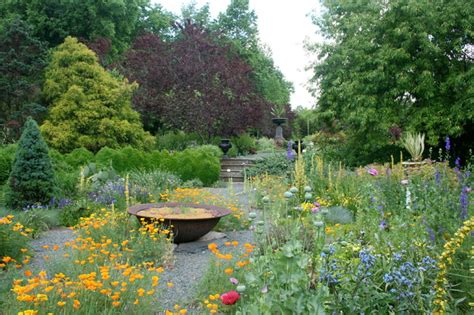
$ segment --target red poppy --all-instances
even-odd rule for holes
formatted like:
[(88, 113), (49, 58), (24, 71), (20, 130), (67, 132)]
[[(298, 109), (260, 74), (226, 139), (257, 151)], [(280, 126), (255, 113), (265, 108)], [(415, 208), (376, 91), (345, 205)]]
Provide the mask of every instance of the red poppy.
[(232, 305), (236, 303), (240, 298), (240, 294), (237, 292), (232, 290), (226, 293), (222, 294), (220, 298), (223, 304), (228, 305)]

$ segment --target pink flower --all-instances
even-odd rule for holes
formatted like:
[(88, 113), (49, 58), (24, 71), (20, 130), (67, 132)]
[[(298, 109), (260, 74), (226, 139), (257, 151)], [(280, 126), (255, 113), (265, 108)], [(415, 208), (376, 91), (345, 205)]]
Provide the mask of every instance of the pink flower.
[(228, 305), (232, 305), (236, 303), (240, 298), (240, 294), (237, 292), (233, 290), (226, 293), (222, 294), (220, 298), (223, 304)]
[(313, 207), (311, 210), (312, 213), (315, 214), (319, 211), (319, 208), (317, 207)]
[(236, 285), (240, 282), (235, 278), (232, 277), (230, 278), (229, 279), (232, 284)]
[(378, 171), (376, 169), (372, 168), (370, 168), (369, 170), (368, 168), (368, 172), (367, 170), (368, 174), (369, 174), (373, 176), (377, 176), (378, 175)]

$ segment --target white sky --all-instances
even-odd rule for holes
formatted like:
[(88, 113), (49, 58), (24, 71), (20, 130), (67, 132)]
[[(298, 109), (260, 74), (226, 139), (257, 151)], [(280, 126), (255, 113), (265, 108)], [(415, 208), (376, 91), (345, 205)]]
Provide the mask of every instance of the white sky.
[[(314, 10), (318, 14), (320, 10), (319, 0), (250, 0), (250, 7), (256, 12), (258, 19), (258, 25), (261, 42), (268, 46), (271, 49), (275, 63), (283, 73), (286, 79), (293, 82), (295, 90), (291, 97), (291, 104), (294, 109), (298, 106), (310, 107), (314, 106), (316, 100), (311, 96), (306, 87), (308, 81), (311, 76), (311, 72), (305, 70), (312, 59), (307, 54), (304, 49), (304, 40), (308, 39), (313, 42), (322, 40), (315, 34), (316, 28), (312, 23), (308, 14)], [(219, 12), (225, 11), (231, 0), (196, 0), (197, 7), (200, 7), (209, 2), (212, 17), (216, 17)], [(191, 2), (191, 0), (153, 0), (154, 3), (159, 3), (166, 9), (174, 13), (179, 14), (183, 5)]]

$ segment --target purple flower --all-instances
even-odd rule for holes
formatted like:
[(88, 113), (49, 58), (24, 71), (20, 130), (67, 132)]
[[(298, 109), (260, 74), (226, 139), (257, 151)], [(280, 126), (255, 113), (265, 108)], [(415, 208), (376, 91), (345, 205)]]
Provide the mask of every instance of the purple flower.
[(470, 188), (467, 187), (463, 187), (462, 191), (461, 189), (460, 200), (460, 204), (461, 212), (460, 216), (463, 221), (467, 218), (468, 214), (469, 197), (468, 194), (470, 192)]
[(455, 161), (455, 164), (457, 168), (460, 168), (461, 166), (461, 161), (460, 157), (457, 157)]
[(236, 285), (240, 282), (235, 278), (232, 277), (230, 278), (229, 279), (232, 284)]
[(288, 141), (287, 150), (287, 159), (289, 160), (293, 160), (295, 157), (294, 152), (293, 154), (292, 143), (291, 141)]
[(387, 229), (388, 225), (385, 220), (382, 220), (379, 225), (379, 227), (382, 231), (383, 230)]
[(373, 176), (377, 176), (378, 175), (378, 171), (377, 170), (373, 168), (370, 168), (367, 170), (368, 174), (369, 174)]
[(448, 151), (450, 151), (451, 147), (451, 144), (449, 136), (446, 136), (445, 141), (445, 149)]

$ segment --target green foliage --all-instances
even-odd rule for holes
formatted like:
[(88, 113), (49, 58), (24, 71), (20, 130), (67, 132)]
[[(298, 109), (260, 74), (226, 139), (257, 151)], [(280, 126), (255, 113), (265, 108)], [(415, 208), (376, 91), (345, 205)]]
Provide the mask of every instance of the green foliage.
[(257, 139), (256, 143), (258, 152), (274, 152), (276, 147), (275, 148), (275, 143), (273, 139), (263, 137), (258, 139)]
[(93, 161), (94, 157), (94, 154), (90, 151), (84, 148), (76, 148), (71, 152), (65, 155), (65, 160), (71, 167), (76, 168), (83, 166)]
[(179, 176), (181, 180), (185, 181), (195, 179), (201, 180), (203, 184), (207, 186), (217, 181), (220, 173), (220, 159), (222, 152), (216, 146), (208, 145), (186, 149), (182, 151), (170, 153), (167, 151), (161, 151), (143, 152), (129, 147), (115, 150), (105, 147), (98, 152), (95, 158), (96, 163), (100, 167), (105, 167), (112, 166), (115, 170), (121, 174), (138, 170), (162, 170), (170, 172)]
[(176, 132), (169, 132), (162, 135), (157, 136), (157, 141), (156, 147), (158, 150), (181, 151), (193, 145), (201, 144), (202, 140), (197, 133), (186, 133), (182, 131), (178, 131)]
[(351, 211), (341, 206), (335, 206), (327, 208), (327, 213), (325, 217), (325, 221), (328, 223), (333, 224), (348, 224), (353, 223), (353, 215)]
[[(18, 18), (6, 19), (0, 23), (0, 63), (1, 67), (0, 74), (0, 126), (12, 120), (15, 121), (21, 126), (25, 121), (27, 116), (40, 117), (46, 112), (46, 108), (40, 104), (40, 87), (42, 79), (42, 72), (47, 62), (47, 48), (45, 44), (32, 35), (33, 30), (28, 24)], [(0, 141), (10, 142), (19, 139), (13, 134)]]
[(76, 226), (79, 222), (81, 217), (85, 218), (91, 215), (94, 211), (89, 207), (88, 207), (86, 203), (82, 202), (76, 202), (66, 206), (60, 210), (59, 214), (59, 218), (61, 225), (69, 227), (70, 226)]
[(135, 84), (130, 84), (125, 80), (119, 80), (100, 66), (94, 53), (74, 38), (68, 37), (65, 42), (56, 48), (52, 55), (51, 61), (46, 71), (43, 92), (44, 96), (51, 104), (48, 117), (42, 126), (42, 131), (51, 146), (63, 152), (69, 152), (78, 147), (83, 147), (96, 153), (101, 148), (107, 146), (114, 148), (129, 145), (140, 148), (149, 148), (153, 141), (152, 136), (143, 131), (138, 113), (131, 109), (131, 95), (136, 86)]
[(248, 134), (246, 133), (236, 137), (232, 137), (231, 142), (237, 151), (238, 156), (239, 155), (243, 155), (252, 154), (256, 153), (257, 149), (256, 140)]
[(293, 87), (291, 83), (285, 80), (282, 73), (274, 64), (270, 51), (265, 49), (259, 42), (258, 36), (257, 17), (254, 11), (250, 9), (248, 0), (232, 0), (224, 13), (221, 13), (213, 26), (215, 28), (224, 34), (226, 39), (232, 42), (239, 53), (251, 66), (253, 70), (252, 77), (257, 89), (258, 93), (264, 97), (269, 103), (280, 105), (288, 104)]
[(4, 147), (0, 147), (0, 184), (3, 184), (8, 178), (11, 171), (12, 165), (14, 158), (16, 149), (16, 145), (9, 145)]
[(274, 154), (257, 160), (254, 165), (246, 170), (246, 175), (249, 177), (253, 177), (264, 174), (271, 175), (275, 175), (286, 176), (292, 168), (293, 163), (287, 159), (286, 155), (282, 154)]
[(32, 118), (28, 118), (19, 142), (9, 179), (9, 189), (6, 202), (10, 207), (17, 208), (38, 203), (43, 204), (47, 203), (53, 195), (55, 188), (54, 173), (50, 158), (48, 154), (48, 148), (41, 135), (37, 124)]
[(12, 214), (8, 217), (2, 215), (2, 220), (0, 224), (0, 257), (8, 256), (18, 261), (24, 256), (21, 250), (23, 248), (28, 248), (30, 239), (26, 234), (23, 229), (16, 229), (15, 226), (18, 222)]
[[(474, 116), (474, 100), (471, 96), (474, 92), (474, 68), (472, 64), (472, 19), (474, 8), (463, 0), (433, 3), (429, 1), (406, 0), (386, 1), (324, 1), (325, 12), (320, 19), (314, 19), (324, 37), (331, 39), (322, 44), (310, 47), (318, 56), (319, 61), (314, 65), (315, 75), (312, 80), (315, 93), (319, 94), (318, 116), (330, 128), (334, 127), (347, 133), (346, 153), (348, 157), (353, 157), (351, 163), (370, 163), (378, 153), (391, 143), (389, 129), (396, 126), (406, 130), (415, 130), (425, 133), (429, 144), (436, 145), (447, 135), (459, 138), (469, 132)], [(358, 153), (354, 157), (351, 152)]]
[[(69, 35), (89, 41), (104, 38), (111, 40), (113, 56), (123, 51), (128, 45), (136, 34), (143, 29), (150, 30), (160, 30), (162, 26), (159, 18), (161, 11), (150, 6), (149, 0), (113, 1), (99, 2), (92, 0), (57, 1), (53, 0), (5, 0), (0, 6), (0, 17), (13, 16), (19, 16), (33, 26), (34, 35), (44, 41), (48, 42), (51, 48), (57, 46)], [(149, 12), (153, 20), (147, 20)]]

